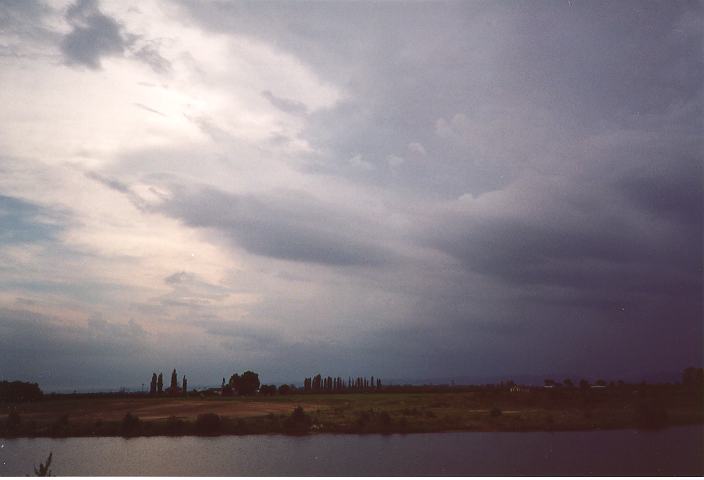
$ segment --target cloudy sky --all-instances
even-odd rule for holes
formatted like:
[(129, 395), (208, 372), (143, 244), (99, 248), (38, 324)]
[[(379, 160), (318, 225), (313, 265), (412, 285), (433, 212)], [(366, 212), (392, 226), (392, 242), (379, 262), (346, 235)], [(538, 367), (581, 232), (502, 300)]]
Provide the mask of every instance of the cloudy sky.
[(564, 1), (300, 2), (0, 0), (0, 378), (35, 380), (46, 388), (106, 388), (147, 383), (153, 371), (184, 371), (192, 384), (210, 384), (235, 371), (255, 369), (265, 382), (301, 381), (306, 374), (375, 375), (385, 378), (496, 377), (554, 372), (617, 378), (685, 368), (702, 362), (703, 4), (695, 1), (631, 2)]

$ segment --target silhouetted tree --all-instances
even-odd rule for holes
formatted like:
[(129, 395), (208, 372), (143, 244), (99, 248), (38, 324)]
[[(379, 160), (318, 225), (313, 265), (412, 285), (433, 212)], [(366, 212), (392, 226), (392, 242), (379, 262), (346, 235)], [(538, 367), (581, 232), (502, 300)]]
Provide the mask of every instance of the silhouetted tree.
[(313, 377), (312, 382), (312, 391), (317, 392), (321, 390), (321, 381), (322, 379), (320, 374), (318, 374)]
[(580, 389), (584, 390), (589, 388), (590, 386), (590, 385), (589, 381), (585, 379), (581, 379), (579, 383), (579, 385)]
[(170, 393), (174, 394), (177, 393), (178, 389), (178, 382), (176, 370), (175, 368), (172, 372), (170, 385), (169, 389)]
[(286, 395), (290, 393), (291, 393), (291, 388), (289, 385), (285, 384), (278, 386), (278, 393), (281, 395)]
[(157, 381), (157, 393), (160, 394), (163, 392), (163, 373), (159, 373)]
[(275, 385), (262, 385), (259, 389), (260, 394), (265, 395), (275, 395), (277, 389)]
[(8, 382), (3, 380), (0, 384), (0, 401), (19, 402), (38, 400), (42, 398), (43, 394), (37, 383), (32, 383), (17, 381)]
[(187, 396), (188, 391), (187, 386), (188, 388), (187, 379), (185, 375), (184, 374), (183, 379), (182, 388), (184, 397), (185, 396)]
[(240, 395), (252, 395), (259, 389), (260, 385), (259, 377), (257, 373), (250, 371), (245, 371), (241, 376), (237, 374), (232, 375), (230, 379), (230, 386)]
[(377, 379), (377, 389), (381, 390), (380, 389), (382, 388), (382, 384), (380, 379)]
[(304, 391), (306, 392), (310, 392), (312, 387), (311, 380), (311, 378), (307, 377), (304, 381)]
[(237, 374), (232, 375), (227, 383), (224, 377), (222, 380), (221, 387), (221, 396), (232, 396), (234, 393), (234, 384), (239, 382), (239, 375)]
[(606, 381), (602, 379), (598, 379), (596, 382), (596, 385), (601, 386), (603, 387), (607, 385), (607, 383)]
[(155, 395), (157, 392), (157, 377), (156, 373), (153, 373), (152, 378), (150, 384), (150, 393), (151, 395)]
[(555, 381), (552, 379), (545, 379), (544, 381), (544, 385), (548, 387), (554, 387), (555, 385)]
[(574, 387), (573, 381), (569, 378), (567, 378), (563, 380), (563, 383), (565, 387), (570, 388)]

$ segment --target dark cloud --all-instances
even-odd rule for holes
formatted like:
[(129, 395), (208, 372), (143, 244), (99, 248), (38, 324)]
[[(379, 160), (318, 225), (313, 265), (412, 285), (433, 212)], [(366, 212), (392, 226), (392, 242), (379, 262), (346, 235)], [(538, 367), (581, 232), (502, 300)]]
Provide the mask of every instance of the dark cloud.
[(93, 385), (102, 387), (113, 386), (116, 379), (109, 371), (119, 367), (140, 368), (137, 357), (145, 352), (147, 337), (140, 325), (133, 321), (123, 324), (111, 323), (96, 317), (84, 323), (68, 325), (54, 318), (24, 310), (0, 309), (0, 358), (3, 378), (38, 381), (43, 388), (73, 385)]
[[(654, 204), (649, 201), (646, 213), (619, 199), (618, 192), (604, 188), (604, 184), (577, 185), (569, 182), (557, 189), (547, 180), (535, 180), (499, 192), (459, 202), (460, 206), (445, 214), (436, 216), (437, 223), (427, 230), (431, 243), (456, 258), (469, 270), (500, 278), (506, 282), (524, 285), (559, 285), (582, 290), (597, 290), (603, 295), (618, 291), (622, 302), (632, 302), (632, 295), (683, 292), (694, 297), (701, 288), (701, 218), (684, 228), (666, 212), (663, 216), (648, 215)], [(670, 199), (659, 198), (665, 204), (679, 201), (681, 194), (673, 191)], [(669, 184), (668, 174), (660, 176), (660, 183)], [(684, 209), (696, 209), (696, 205), (679, 205)]]
[(276, 96), (271, 91), (266, 90), (261, 92), (262, 96), (268, 100), (275, 107), (287, 113), (294, 115), (306, 115), (308, 111), (307, 107), (301, 102), (296, 101)]
[(127, 40), (120, 24), (114, 19), (102, 13), (98, 7), (95, 0), (80, 0), (68, 8), (66, 15), (66, 20), (72, 27), (72, 31), (63, 38), (61, 45), (61, 49), (68, 63), (81, 65), (93, 69), (100, 69), (100, 61), (102, 57), (113, 55), (122, 55), (128, 44)]
[(213, 229), (250, 253), (280, 259), (337, 266), (379, 266), (392, 260), (396, 256), (382, 245), (370, 241), (364, 231), (366, 220), (362, 218), (347, 218), (344, 213), (326, 205), (306, 194), (293, 192), (267, 195), (243, 195), (228, 193), (211, 188), (203, 188), (196, 191), (175, 190), (171, 200), (160, 208), (163, 212), (180, 219), (189, 226)]
[(631, 200), (640, 208), (650, 212), (655, 216), (669, 218), (681, 222), (693, 229), (691, 233), (696, 235), (697, 227), (701, 233), (703, 211), (702, 206), (704, 201), (702, 183), (704, 176), (702, 157), (697, 157), (693, 156), (679, 157), (675, 155), (671, 156), (665, 161), (656, 161), (637, 166), (619, 179), (615, 187)]

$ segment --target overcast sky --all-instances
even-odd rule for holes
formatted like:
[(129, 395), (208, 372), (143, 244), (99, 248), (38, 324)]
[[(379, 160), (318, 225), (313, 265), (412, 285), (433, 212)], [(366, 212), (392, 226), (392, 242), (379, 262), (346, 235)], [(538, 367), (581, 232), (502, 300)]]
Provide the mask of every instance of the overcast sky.
[(311, 374), (374, 375), (386, 378), (483, 377), (560, 372), (615, 378), (682, 369), (702, 362), (703, 18), (703, 2), (492, 1), (436, 2), (265, 2), (0, 0), (0, 378), (37, 381), (45, 388), (107, 388), (148, 383), (153, 371), (186, 373), (191, 385), (216, 383), (233, 372), (252, 368), (266, 382), (300, 381)]

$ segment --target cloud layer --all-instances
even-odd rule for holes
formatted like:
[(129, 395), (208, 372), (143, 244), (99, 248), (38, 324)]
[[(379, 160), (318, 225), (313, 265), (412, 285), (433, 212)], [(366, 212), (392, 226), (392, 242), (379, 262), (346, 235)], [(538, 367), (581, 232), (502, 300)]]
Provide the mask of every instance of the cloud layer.
[(0, 3), (0, 332), (2, 377), (33, 379), (52, 389), (139, 386), (155, 370), (184, 370), (194, 384), (210, 384), (243, 367), (259, 371), (266, 382), (295, 381), (321, 370), (333, 375), (373, 374), (387, 378), (486, 377), (552, 373), (637, 378), (647, 372), (677, 371), (702, 359), (702, 212), (704, 72), (701, 5), (683, 2), (411, 3), (343, 2), (294, 4), (290, 2), (36, 1)]

